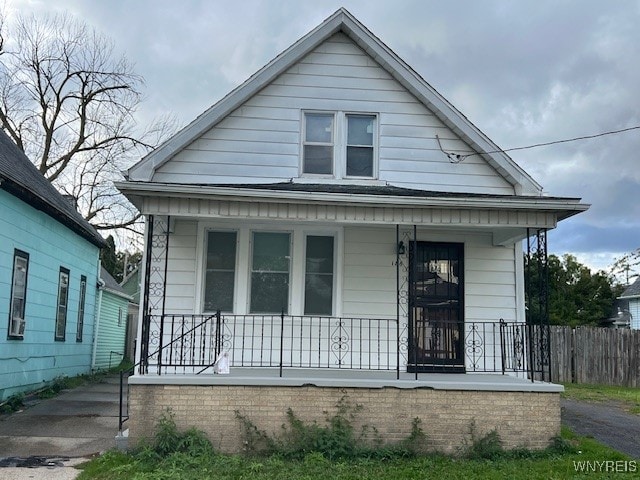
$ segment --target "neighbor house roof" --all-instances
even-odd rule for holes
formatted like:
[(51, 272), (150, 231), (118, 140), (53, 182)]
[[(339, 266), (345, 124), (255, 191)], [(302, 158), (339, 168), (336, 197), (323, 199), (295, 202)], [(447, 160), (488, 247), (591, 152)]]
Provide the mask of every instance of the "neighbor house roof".
[(617, 297), (621, 299), (636, 298), (640, 298), (640, 277), (638, 277), (633, 284), (627, 287), (620, 297)]
[(192, 122), (128, 170), (127, 175), (129, 181), (151, 181), (155, 171), (179, 152), (210, 129), (322, 43), (338, 32), (342, 32), (353, 41), (471, 147), (476, 151), (503, 177), (516, 188), (516, 193), (541, 194), (543, 188), (536, 182), (504, 152), (443, 97), (416, 72), (344, 8), (340, 8), (321, 24), (271, 61), (242, 84), (203, 113)]
[(100, 277), (104, 284), (104, 289), (116, 295), (124, 298), (131, 301), (132, 297), (128, 295), (122, 287), (105, 268), (101, 267)]
[(0, 188), (10, 193), (33, 207), (47, 214), (68, 228), (100, 248), (106, 245), (105, 241), (97, 232), (82, 216), (55, 188), (40, 172), (4, 131), (0, 131)]

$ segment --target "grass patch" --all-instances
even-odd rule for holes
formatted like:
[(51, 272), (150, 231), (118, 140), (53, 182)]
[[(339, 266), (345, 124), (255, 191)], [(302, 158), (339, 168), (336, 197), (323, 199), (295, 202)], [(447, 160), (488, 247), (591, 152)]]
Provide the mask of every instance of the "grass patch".
[[(629, 459), (589, 438), (576, 436), (565, 428), (555, 445), (544, 451), (532, 452), (515, 450), (498, 456), (494, 460), (480, 459), (464, 459), (434, 454), (409, 458), (380, 459), (376, 458), (358, 458), (347, 460), (330, 460), (320, 453), (309, 453), (298, 459), (288, 459), (278, 455), (248, 458), (244, 456), (200, 452), (196, 450), (174, 451), (162, 456), (155, 454), (148, 448), (129, 454), (112, 451), (84, 465), (79, 479), (116, 480), (133, 478), (148, 480), (173, 479), (179, 480), (204, 479), (304, 479), (327, 478), (343, 480), (448, 478), (447, 479), (545, 479), (583, 478), (584, 474), (576, 473), (574, 462), (588, 461), (624, 461)], [(628, 479), (634, 474), (613, 472), (605, 476), (611, 479)], [(596, 474), (593, 478), (603, 478)]]
[(599, 385), (578, 384), (569, 383), (563, 384), (566, 390), (561, 394), (563, 398), (567, 398), (577, 400), (595, 402), (619, 402), (628, 411), (635, 414), (640, 414), (640, 388)]

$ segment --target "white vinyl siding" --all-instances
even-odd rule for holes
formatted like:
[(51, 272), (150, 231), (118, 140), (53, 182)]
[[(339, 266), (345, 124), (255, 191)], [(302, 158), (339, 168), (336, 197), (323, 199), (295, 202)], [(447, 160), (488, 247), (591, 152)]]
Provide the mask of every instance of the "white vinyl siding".
[[(344, 232), (344, 271), (343, 316), (350, 317), (394, 318), (396, 314), (396, 234), (394, 228), (358, 227), (347, 227)], [(516, 310), (515, 262), (514, 247), (494, 247), (490, 234), (455, 233), (418, 229), (418, 240), (423, 241), (464, 243), (465, 285), (465, 322), (498, 322), (501, 318), (507, 321), (519, 320)]]
[(438, 147), (436, 135), (441, 139), (444, 148), (449, 151), (469, 152), (470, 148), (389, 74), (343, 34), (336, 34), (280, 76), (272, 83), (158, 169), (152, 181), (183, 183), (258, 183), (286, 181), (300, 176), (302, 111), (349, 112), (375, 112), (378, 119), (377, 179), (399, 186), (427, 190), (500, 194), (514, 194), (513, 187), (479, 156), (473, 156), (456, 165), (451, 164)]

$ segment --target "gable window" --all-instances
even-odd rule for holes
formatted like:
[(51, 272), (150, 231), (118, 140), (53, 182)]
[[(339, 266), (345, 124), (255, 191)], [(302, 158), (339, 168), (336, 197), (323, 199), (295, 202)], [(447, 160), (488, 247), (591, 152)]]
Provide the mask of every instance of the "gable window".
[(29, 257), (28, 253), (15, 249), (14, 254), (11, 295), (10, 300), (8, 338), (22, 339), (24, 335), (25, 325), (25, 318), (26, 296)]
[(69, 283), (69, 270), (61, 266), (59, 274), (59, 281), (58, 296), (55, 329), (55, 341), (64, 341), (65, 339), (66, 324), (68, 305)]
[(274, 232), (253, 232), (252, 243), (250, 305), (250, 313), (288, 313), (289, 295), (290, 259), (290, 248), (291, 242), (290, 233)]
[(207, 241), (204, 304), (204, 311), (209, 312), (218, 311), (229, 312), (233, 311), (236, 259), (236, 239), (237, 233), (233, 231), (209, 231), (207, 235)]
[(339, 111), (326, 113), (316, 112), (304, 112), (304, 121), (302, 139), (302, 166), (301, 170), (303, 175), (318, 175), (336, 178), (354, 178), (369, 179), (376, 178), (377, 174), (376, 152), (378, 120), (377, 115), (369, 113), (347, 113)]
[(333, 311), (334, 260), (334, 236), (322, 236), (308, 235), (306, 239), (305, 282), (304, 315), (332, 315)]
[(370, 115), (366, 115), (346, 114), (347, 124), (346, 168), (346, 176), (353, 177), (366, 177), (370, 178), (374, 176), (374, 133), (376, 116)]
[(333, 175), (334, 151), (334, 115), (326, 113), (305, 113), (304, 118), (303, 167), (302, 169), (304, 174)]
[(79, 300), (78, 307), (78, 315), (77, 322), (76, 341), (78, 342), (82, 342), (83, 336), (83, 330), (85, 307), (86, 291), (86, 287), (87, 281), (86, 276), (82, 275), (80, 282)]

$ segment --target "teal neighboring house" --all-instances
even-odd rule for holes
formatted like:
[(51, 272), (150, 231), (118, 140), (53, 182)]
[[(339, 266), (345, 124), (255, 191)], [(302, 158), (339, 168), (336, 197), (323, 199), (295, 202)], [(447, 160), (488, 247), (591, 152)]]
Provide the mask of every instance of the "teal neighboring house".
[(44, 383), (61, 376), (71, 376), (90, 372), (97, 302), (97, 287), (100, 249), (105, 245), (104, 239), (45, 178), (4, 132), (0, 131), (0, 330), (0, 366), (0, 402), (15, 393), (40, 388)]
[(129, 303), (132, 299), (111, 275), (102, 266), (101, 271), (101, 278), (98, 293), (98, 309), (99, 313), (95, 333), (94, 355), (92, 365), (93, 370), (108, 369), (118, 365), (126, 355), (127, 324)]

